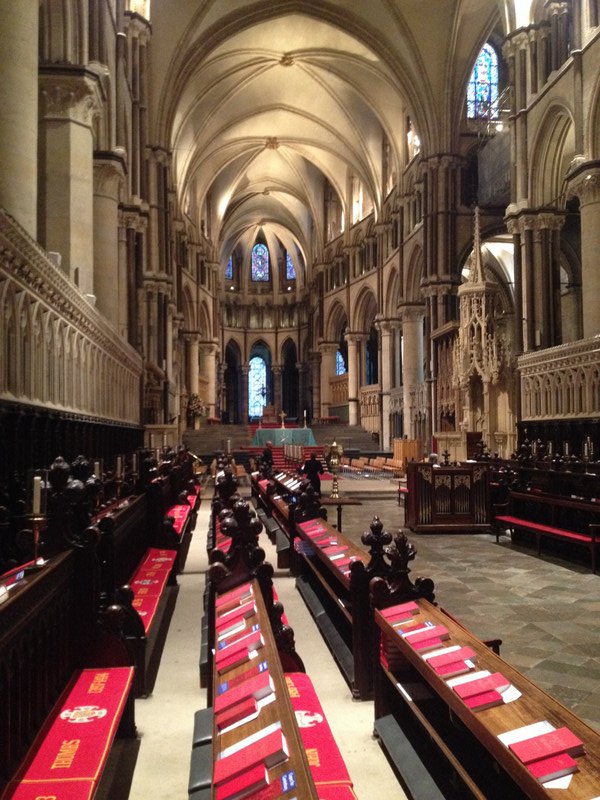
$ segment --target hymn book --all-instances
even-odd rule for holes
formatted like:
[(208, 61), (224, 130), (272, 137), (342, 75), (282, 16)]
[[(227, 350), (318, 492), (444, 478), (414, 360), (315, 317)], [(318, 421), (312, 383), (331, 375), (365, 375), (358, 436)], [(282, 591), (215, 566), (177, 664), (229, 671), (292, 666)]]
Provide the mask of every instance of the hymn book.
[[(275, 691), (274, 683), (269, 671), (264, 671), (248, 677), (247, 679), (231, 688), (216, 696), (214, 700), (213, 709), (216, 714), (224, 711), (230, 707), (251, 697), (255, 700), (259, 700), (269, 695)], [(250, 672), (254, 670), (253, 668), (245, 672)]]
[(259, 763), (250, 769), (223, 782), (215, 788), (215, 800), (241, 800), (248, 797), (269, 784), (269, 779), (267, 770), (263, 763)]
[(216, 786), (262, 763), (269, 769), (288, 759), (289, 753), (286, 739), (281, 728), (281, 722), (276, 722), (263, 729), (239, 741), (222, 751), (219, 758), (214, 762), (213, 781)]

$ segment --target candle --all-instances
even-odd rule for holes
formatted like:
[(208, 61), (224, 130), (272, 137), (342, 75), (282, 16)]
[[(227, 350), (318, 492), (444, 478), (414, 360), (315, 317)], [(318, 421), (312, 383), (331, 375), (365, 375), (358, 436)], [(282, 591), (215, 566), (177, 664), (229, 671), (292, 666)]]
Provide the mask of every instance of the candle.
[(100, 462), (98, 461), (94, 461), (94, 476), (98, 478), (100, 477)]
[(121, 456), (117, 456), (116, 467), (116, 477), (120, 479), (122, 472), (122, 458)]
[(306, 409), (304, 409), (304, 418), (306, 421), (307, 414)]
[(162, 442), (163, 440), (163, 448), (166, 448), (167, 446), (167, 434), (168, 433), (164, 432)]
[(35, 515), (39, 515), (41, 510), (41, 487), (42, 479), (38, 476), (34, 476), (33, 481), (32, 513)]
[(132, 456), (132, 472), (137, 475), (137, 466), (138, 468), (137, 461), (137, 453), (133, 453)]

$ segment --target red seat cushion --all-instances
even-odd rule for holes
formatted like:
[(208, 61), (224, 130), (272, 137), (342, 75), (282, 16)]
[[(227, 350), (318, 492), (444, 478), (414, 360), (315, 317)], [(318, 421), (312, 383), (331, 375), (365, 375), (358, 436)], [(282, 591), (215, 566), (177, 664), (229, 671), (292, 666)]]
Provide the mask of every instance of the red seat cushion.
[(54, 707), (46, 722), (33, 743), (24, 762), (2, 796), (3, 800), (32, 800), (36, 797), (51, 795), (61, 800), (87, 800), (91, 797), (102, 772), (130, 690), (134, 671), (133, 667), (86, 669), (76, 673)]

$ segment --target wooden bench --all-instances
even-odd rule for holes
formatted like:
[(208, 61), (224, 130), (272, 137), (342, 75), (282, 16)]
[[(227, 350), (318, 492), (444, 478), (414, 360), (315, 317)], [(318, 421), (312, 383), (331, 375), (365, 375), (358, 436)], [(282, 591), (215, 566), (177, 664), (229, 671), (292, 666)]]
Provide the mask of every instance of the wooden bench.
[[(0, 607), (0, 722), (0, 789), (4, 789), (3, 798), (34, 798), (43, 795), (73, 798), (92, 797), (97, 787), (114, 735), (135, 736), (134, 703), (130, 688), (134, 669), (119, 633), (122, 610), (115, 606), (103, 611), (99, 606), (99, 583), (97, 570), (96, 539), (91, 531), (79, 539), (78, 547), (50, 557), (43, 566), (33, 566), (24, 575)], [(89, 712), (90, 723), (78, 726), (67, 718), (86, 719)], [(60, 777), (60, 783), (49, 783), (49, 776)], [(56, 765), (50, 773), (44, 771), (49, 766)]]
[(185, 558), (186, 539), (190, 539), (194, 510), (197, 496), (195, 492), (185, 503), (177, 504), (166, 511), (171, 515), (158, 527), (151, 518), (157, 506), (149, 502), (146, 494), (125, 499), (118, 506), (94, 520), (101, 532), (99, 549), (101, 566), (102, 595), (105, 608), (115, 601), (122, 606), (126, 614), (122, 631), (125, 643), (137, 668), (134, 683), (135, 697), (146, 697), (151, 691), (161, 654), (165, 628), (173, 609), (177, 584), (176, 576)]
[[(508, 502), (495, 505), (494, 525), (497, 544), (503, 527), (508, 528), (512, 536), (515, 530), (527, 531), (535, 536), (538, 556), (541, 556), (541, 541), (546, 537), (586, 547), (589, 551), (592, 571), (596, 574), (596, 553), (600, 538), (600, 506), (582, 500), (553, 496), (540, 492), (530, 492), (510, 491)], [(580, 524), (584, 530), (574, 530)]]
[(43, 797), (70, 800), (88, 800), (94, 796), (107, 760), (110, 748), (121, 724), (126, 733), (130, 723), (131, 711), (124, 718), (123, 713), (130, 699), (134, 667), (115, 667), (111, 668), (86, 669), (76, 672), (55, 705), (33, 743), (23, 763), (2, 794), (2, 800), (32, 800)]
[(411, 621), (443, 626), (449, 634), (442, 647), (467, 647), (473, 652), (471, 671), (485, 670), (503, 675), (509, 688), (499, 705), (474, 711), (456, 693), (451, 684), (466, 676), (445, 678), (427, 661), (432, 652), (422, 654), (410, 644), (410, 637), (400, 635), (388, 608), (385, 614), (375, 610), (375, 622), (379, 637), (378, 647), (382, 655), (375, 683), (375, 731), (392, 761), (409, 796), (431, 799), (465, 797), (487, 800), (491, 798), (538, 798), (547, 800), (560, 794), (541, 784), (498, 737), (507, 732), (541, 720), (549, 720), (555, 728), (566, 726), (584, 742), (585, 755), (577, 758), (578, 771), (573, 775), (568, 790), (569, 799), (587, 800), (597, 794), (600, 769), (600, 735), (505, 661), (442, 610), (424, 599), (415, 599), (418, 611)]
[(277, 481), (257, 480), (256, 487), (259, 502), (267, 514), (272, 517), (290, 542), (290, 568), (296, 576), (296, 585), (349, 685), (353, 696), (359, 699), (372, 697), (373, 663), (368, 584), (384, 565), (379, 553), (390, 535), (383, 536), (383, 526), (375, 521), (368, 536), (369, 553), (355, 545), (339, 531), (319, 516), (320, 504), (309, 487), (291, 500), (291, 491), (285, 487), (295, 485), (294, 475)]

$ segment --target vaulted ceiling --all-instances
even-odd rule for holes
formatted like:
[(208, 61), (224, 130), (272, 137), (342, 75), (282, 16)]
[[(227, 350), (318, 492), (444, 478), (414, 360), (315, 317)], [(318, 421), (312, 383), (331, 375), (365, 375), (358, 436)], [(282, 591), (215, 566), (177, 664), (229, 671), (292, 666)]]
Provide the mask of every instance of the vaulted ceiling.
[(233, 0), (153, 0), (151, 20), (154, 33), (150, 86), (157, 115), (153, 122), (155, 139), (173, 153), (173, 176), (182, 209), (196, 227), (202, 222), (215, 247), (214, 256), (224, 264), (236, 243), (252, 243), (259, 229), (278, 238), (291, 253), (295, 243), (310, 266), (323, 248), (324, 178), (335, 188), (348, 220), (349, 180), (359, 180), (369, 207), (379, 216), (385, 192), (382, 141), (389, 141), (389, 167), (398, 177), (406, 160), (406, 118), (410, 117), (426, 156), (455, 149), (467, 80), (480, 47), (501, 19), (497, 0), (374, 0), (365, 1), (283, 0), (244, 2)]

